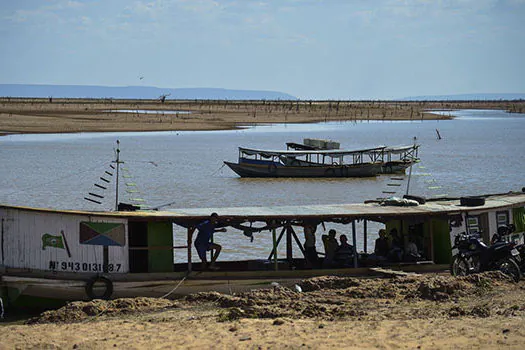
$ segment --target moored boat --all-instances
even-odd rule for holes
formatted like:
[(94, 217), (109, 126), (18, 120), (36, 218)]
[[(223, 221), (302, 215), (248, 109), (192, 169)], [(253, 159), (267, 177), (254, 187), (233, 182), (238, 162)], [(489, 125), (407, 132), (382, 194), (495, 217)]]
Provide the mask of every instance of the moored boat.
[(239, 148), (239, 154), (238, 163), (224, 162), (231, 169), (241, 177), (362, 177), (372, 177), (378, 175), (381, 171), (382, 167), (382, 163), (377, 161), (368, 161), (365, 157), (370, 150), (349, 151), (335, 150), (263, 150), (244, 148)]
[[(373, 148), (355, 151), (357, 152), (361, 151), (368, 156), (371, 162), (382, 162), (381, 174), (404, 174), (406, 169), (418, 162), (419, 162), (418, 153), (420, 145), (414, 143), (413, 145), (395, 146), (391, 147), (385, 146), (380, 146)], [(288, 150), (307, 150), (311, 151), (322, 150), (339, 149), (340, 145), (339, 143), (331, 140), (326, 140), (305, 138), (302, 144), (291, 142), (286, 143)]]
[[(378, 264), (365, 245), (363, 252), (355, 252), (351, 266), (326, 269), (308, 267), (304, 257), (294, 256), (294, 250), (304, 255), (304, 247), (297, 234), (305, 225), (328, 226), (332, 224), (350, 224), (352, 247), (357, 247), (357, 236), (362, 235), (365, 243), (368, 235), (366, 223), (363, 232), (358, 233), (355, 224), (359, 221), (381, 223), (387, 232), (396, 229), (400, 236), (400, 242), (416, 242), (424, 259), (420, 261), (382, 261), (380, 265), (407, 271), (446, 270), (451, 262), (451, 243), (455, 235), (461, 232), (480, 232), (483, 240), (488, 243), (499, 225), (512, 223), (517, 227), (512, 239), (522, 239), (525, 228), (525, 192), (510, 192), (504, 194), (486, 195), (469, 198), (452, 198), (427, 201), (423, 204), (414, 203), (410, 206), (395, 206), (377, 201), (357, 204), (261, 207), (181, 209), (166, 211), (134, 211), (104, 212), (45, 209), (0, 205), (1, 233), (1, 296), (4, 301), (26, 305), (28, 298), (36, 298), (41, 304), (51, 300), (87, 300), (95, 298), (111, 298), (144, 296), (165, 297), (211, 290), (233, 292), (249, 289), (271, 287), (273, 281), (286, 286), (308, 277), (324, 275), (369, 275), (377, 273), (372, 268)], [(229, 234), (242, 236), (272, 234), (274, 244), (268, 247), (269, 256), (258, 259), (217, 263), (220, 271), (201, 271), (194, 263), (192, 227), (208, 218), (211, 212), (217, 212), (222, 226), (229, 227)], [(174, 246), (174, 226), (187, 229), (185, 246)], [(187, 263), (174, 263), (175, 250), (182, 250), (187, 258)], [(286, 246), (286, 254), (280, 253), (279, 246), (283, 242)]]

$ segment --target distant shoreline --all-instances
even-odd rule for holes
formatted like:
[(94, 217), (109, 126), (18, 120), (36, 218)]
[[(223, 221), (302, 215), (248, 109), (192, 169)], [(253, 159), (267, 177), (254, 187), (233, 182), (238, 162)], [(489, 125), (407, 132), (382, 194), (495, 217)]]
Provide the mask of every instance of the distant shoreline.
[[(0, 98), (0, 135), (26, 134), (109, 132), (185, 131), (230, 130), (247, 125), (308, 123), (336, 121), (446, 120), (454, 117), (432, 113), (428, 110), (495, 109), (519, 113), (525, 113), (525, 100), (513, 101), (264, 101), (194, 100), (135, 100), (89, 99)], [(123, 109), (127, 112), (117, 112)]]

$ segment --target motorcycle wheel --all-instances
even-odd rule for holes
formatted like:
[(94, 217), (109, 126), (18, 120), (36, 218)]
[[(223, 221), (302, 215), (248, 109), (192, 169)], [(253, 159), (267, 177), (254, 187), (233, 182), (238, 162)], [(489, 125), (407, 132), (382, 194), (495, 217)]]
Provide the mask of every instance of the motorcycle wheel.
[(521, 278), (521, 272), (520, 268), (513, 258), (508, 258), (503, 260), (502, 260), (499, 265), (499, 270), (503, 273), (511, 277), (516, 282), (518, 282)]
[(451, 267), (451, 274), (454, 276), (465, 276), (469, 274), (470, 272), (470, 263), (465, 259), (459, 256), (456, 256), (453, 261)]

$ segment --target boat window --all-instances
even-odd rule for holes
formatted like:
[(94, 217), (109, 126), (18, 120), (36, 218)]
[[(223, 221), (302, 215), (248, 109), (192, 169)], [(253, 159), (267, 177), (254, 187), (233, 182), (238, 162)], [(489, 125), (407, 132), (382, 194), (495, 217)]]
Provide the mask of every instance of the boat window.
[(501, 211), (496, 213), (497, 225), (498, 228), (502, 226), (507, 226), (509, 222), (509, 215), (508, 211)]
[(467, 228), (469, 233), (472, 234), (479, 234), (481, 231), (480, 225), (480, 221), (478, 216), (468, 216), (467, 219)]

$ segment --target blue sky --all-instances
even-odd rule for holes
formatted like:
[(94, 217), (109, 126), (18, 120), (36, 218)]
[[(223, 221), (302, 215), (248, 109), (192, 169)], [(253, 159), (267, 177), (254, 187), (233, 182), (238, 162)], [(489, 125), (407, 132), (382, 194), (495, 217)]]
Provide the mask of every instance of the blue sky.
[(409, 96), (472, 93), (525, 93), (525, 0), (403, 0), (347, 0), (230, 1), (214, 0), (85, 0), (0, 0), (0, 83), (97, 85), (116, 86), (144, 85), (165, 88), (206, 87), (280, 91), (305, 99), (388, 99)]

